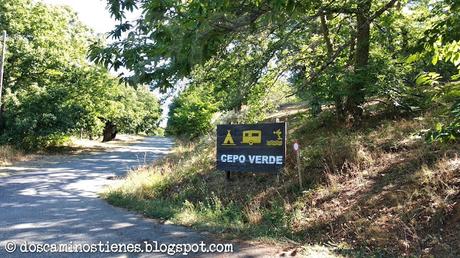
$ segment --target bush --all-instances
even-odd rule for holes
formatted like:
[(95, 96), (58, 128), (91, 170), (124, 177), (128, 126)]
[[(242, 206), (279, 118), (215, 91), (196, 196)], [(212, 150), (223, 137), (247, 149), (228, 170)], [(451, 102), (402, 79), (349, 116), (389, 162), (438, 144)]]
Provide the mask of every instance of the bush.
[(440, 122), (436, 123), (435, 127), (429, 130), (426, 135), (427, 142), (454, 142), (460, 140), (460, 100), (459, 100), (453, 104), (448, 113), (449, 120), (445, 123)]
[(213, 126), (211, 122), (214, 114), (217, 110), (216, 104), (212, 101), (214, 100), (209, 96), (209, 93), (204, 93), (199, 90), (189, 89), (174, 99), (170, 107), (169, 116), (166, 132), (167, 135), (184, 136), (191, 138), (197, 137), (211, 130)]

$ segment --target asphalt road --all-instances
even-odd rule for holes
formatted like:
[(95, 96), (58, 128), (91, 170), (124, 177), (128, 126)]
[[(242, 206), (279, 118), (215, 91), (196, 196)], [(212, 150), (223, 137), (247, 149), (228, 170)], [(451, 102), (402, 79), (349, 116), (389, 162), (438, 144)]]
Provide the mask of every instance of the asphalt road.
[[(0, 257), (47, 257), (51, 256), (66, 257), (88, 257), (88, 254), (78, 253), (21, 253), (20, 249), (25, 247), (24, 242), (46, 244), (43, 248), (51, 248), (55, 244), (87, 246), (102, 243), (106, 248), (108, 244), (138, 244), (144, 249), (144, 240), (151, 244), (158, 243), (157, 248), (162, 244), (182, 243), (197, 244), (203, 241), (207, 244), (223, 242), (208, 234), (196, 232), (181, 226), (162, 224), (154, 220), (147, 219), (126, 210), (114, 207), (99, 198), (98, 194), (104, 186), (110, 184), (112, 176), (123, 176), (129, 170), (166, 154), (172, 148), (172, 142), (169, 138), (149, 137), (140, 142), (125, 146), (118, 146), (99, 153), (91, 153), (74, 156), (49, 156), (40, 160), (19, 163), (12, 166), (0, 168), (0, 172), (6, 172), (10, 176), (0, 177)], [(272, 249), (241, 244), (235, 244), (233, 256), (255, 257), (276, 255)], [(135, 257), (168, 256), (168, 254), (92, 253), (91, 256), (102, 257)], [(10, 247), (15, 243), (17, 250), (8, 254), (4, 248)], [(194, 256), (209, 256), (209, 254), (189, 252)]]

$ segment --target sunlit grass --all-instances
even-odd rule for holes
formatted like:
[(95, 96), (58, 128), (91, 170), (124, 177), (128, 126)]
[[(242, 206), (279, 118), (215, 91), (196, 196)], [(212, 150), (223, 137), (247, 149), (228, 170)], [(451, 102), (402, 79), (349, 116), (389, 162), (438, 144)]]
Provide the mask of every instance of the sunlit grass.
[[(22, 151), (9, 145), (1, 145), (0, 148), (0, 166), (2, 166), (11, 165), (13, 162), (22, 161), (28, 160), (30, 157), (30, 155), (27, 155)], [(8, 175), (5, 173), (3, 173), (3, 177), (4, 176)], [(1, 173), (0, 176), (2, 176)]]
[[(428, 250), (449, 244), (435, 228), (444, 227), (443, 222), (447, 220), (455, 205), (455, 198), (460, 192), (458, 171), (460, 163), (457, 155), (459, 145), (427, 145), (419, 133), (432, 125), (430, 114), (419, 118), (393, 119), (381, 119), (361, 128), (351, 130), (345, 126), (328, 124), (328, 116), (313, 119), (300, 115), (291, 119), (291, 139), (299, 139), (302, 147), (303, 174), (305, 185), (304, 189), (299, 189), (296, 170), (288, 152), (288, 165), (279, 182), (271, 175), (233, 175), (233, 181), (226, 183), (224, 174), (214, 169), (215, 151), (213, 138), (209, 136), (193, 143), (179, 141), (172, 154), (143, 169), (130, 172), (127, 177), (106, 191), (103, 195), (110, 203), (140, 212), (145, 215), (221, 234), (225, 237), (245, 239), (262, 239), (266, 241), (294, 241), (311, 244), (328, 242), (332, 241), (343, 250), (351, 250), (357, 255), (372, 253), (388, 255), (406, 255), (416, 252), (415, 246), (424, 246)], [(429, 235), (434, 241), (426, 244), (420, 240)]]

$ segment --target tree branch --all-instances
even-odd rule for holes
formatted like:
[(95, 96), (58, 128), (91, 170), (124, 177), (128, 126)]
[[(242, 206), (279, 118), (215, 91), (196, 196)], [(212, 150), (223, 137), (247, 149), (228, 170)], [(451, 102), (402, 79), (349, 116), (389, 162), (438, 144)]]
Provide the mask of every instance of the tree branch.
[[(296, 94), (305, 87), (318, 77), (321, 73), (329, 67), (342, 52), (344, 50), (351, 44), (356, 37), (356, 35), (353, 35), (349, 41), (337, 49), (333, 55), (329, 58), (327, 62), (322, 65), (316, 72), (314, 72), (310, 78), (307, 83), (303, 84), (298, 90), (293, 93), (286, 96), (286, 97), (290, 97)], [(374, 20), (384, 13), (384, 12), (393, 7), (397, 0), (391, 0), (367, 19), (367, 23), (369, 24)]]

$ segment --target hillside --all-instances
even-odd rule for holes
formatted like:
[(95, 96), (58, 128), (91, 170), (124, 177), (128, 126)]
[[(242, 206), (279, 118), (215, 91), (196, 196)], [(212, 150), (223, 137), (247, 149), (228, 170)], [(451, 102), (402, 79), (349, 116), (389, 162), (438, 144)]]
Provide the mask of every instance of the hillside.
[(111, 204), (137, 211), (148, 217), (158, 218), (212, 232), (229, 239), (248, 239), (287, 244), (301, 252), (308, 253), (311, 245), (325, 245), (337, 255), (383, 255), (387, 256), (416, 255), (459, 256), (460, 236), (460, 172), (459, 144), (427, 144), (421, 133), (432, 127), (434, 114), (429, 112), (416, 115), (398, 115), (391, 113), (371, 112), (382, 108), (370, 108), (361, 125), (352, 127), (344, 123), (338, 123), (332, 113), (325, 111), (317, 118), (312, 118), (304, 112), (283, 112), (288, 115), (280, 118), (289, 122), (289, 143), (298, 140), (301, 146), (302, 168), (305, 185), (303, 189), (299, 188), (292, 150), (288, 151), (287, 168), (281, 175), (278, 183), (274, 176), (249, 174), (234, 175), (229, 183), (223, 173), (214, 169), (215, 155), (215, 140), (212, 134), (192, 143), (178, 141), (174, 153), (161, 160), (138, 171), (133, 171), (116, 186), (109, 189), (103, 195)]

